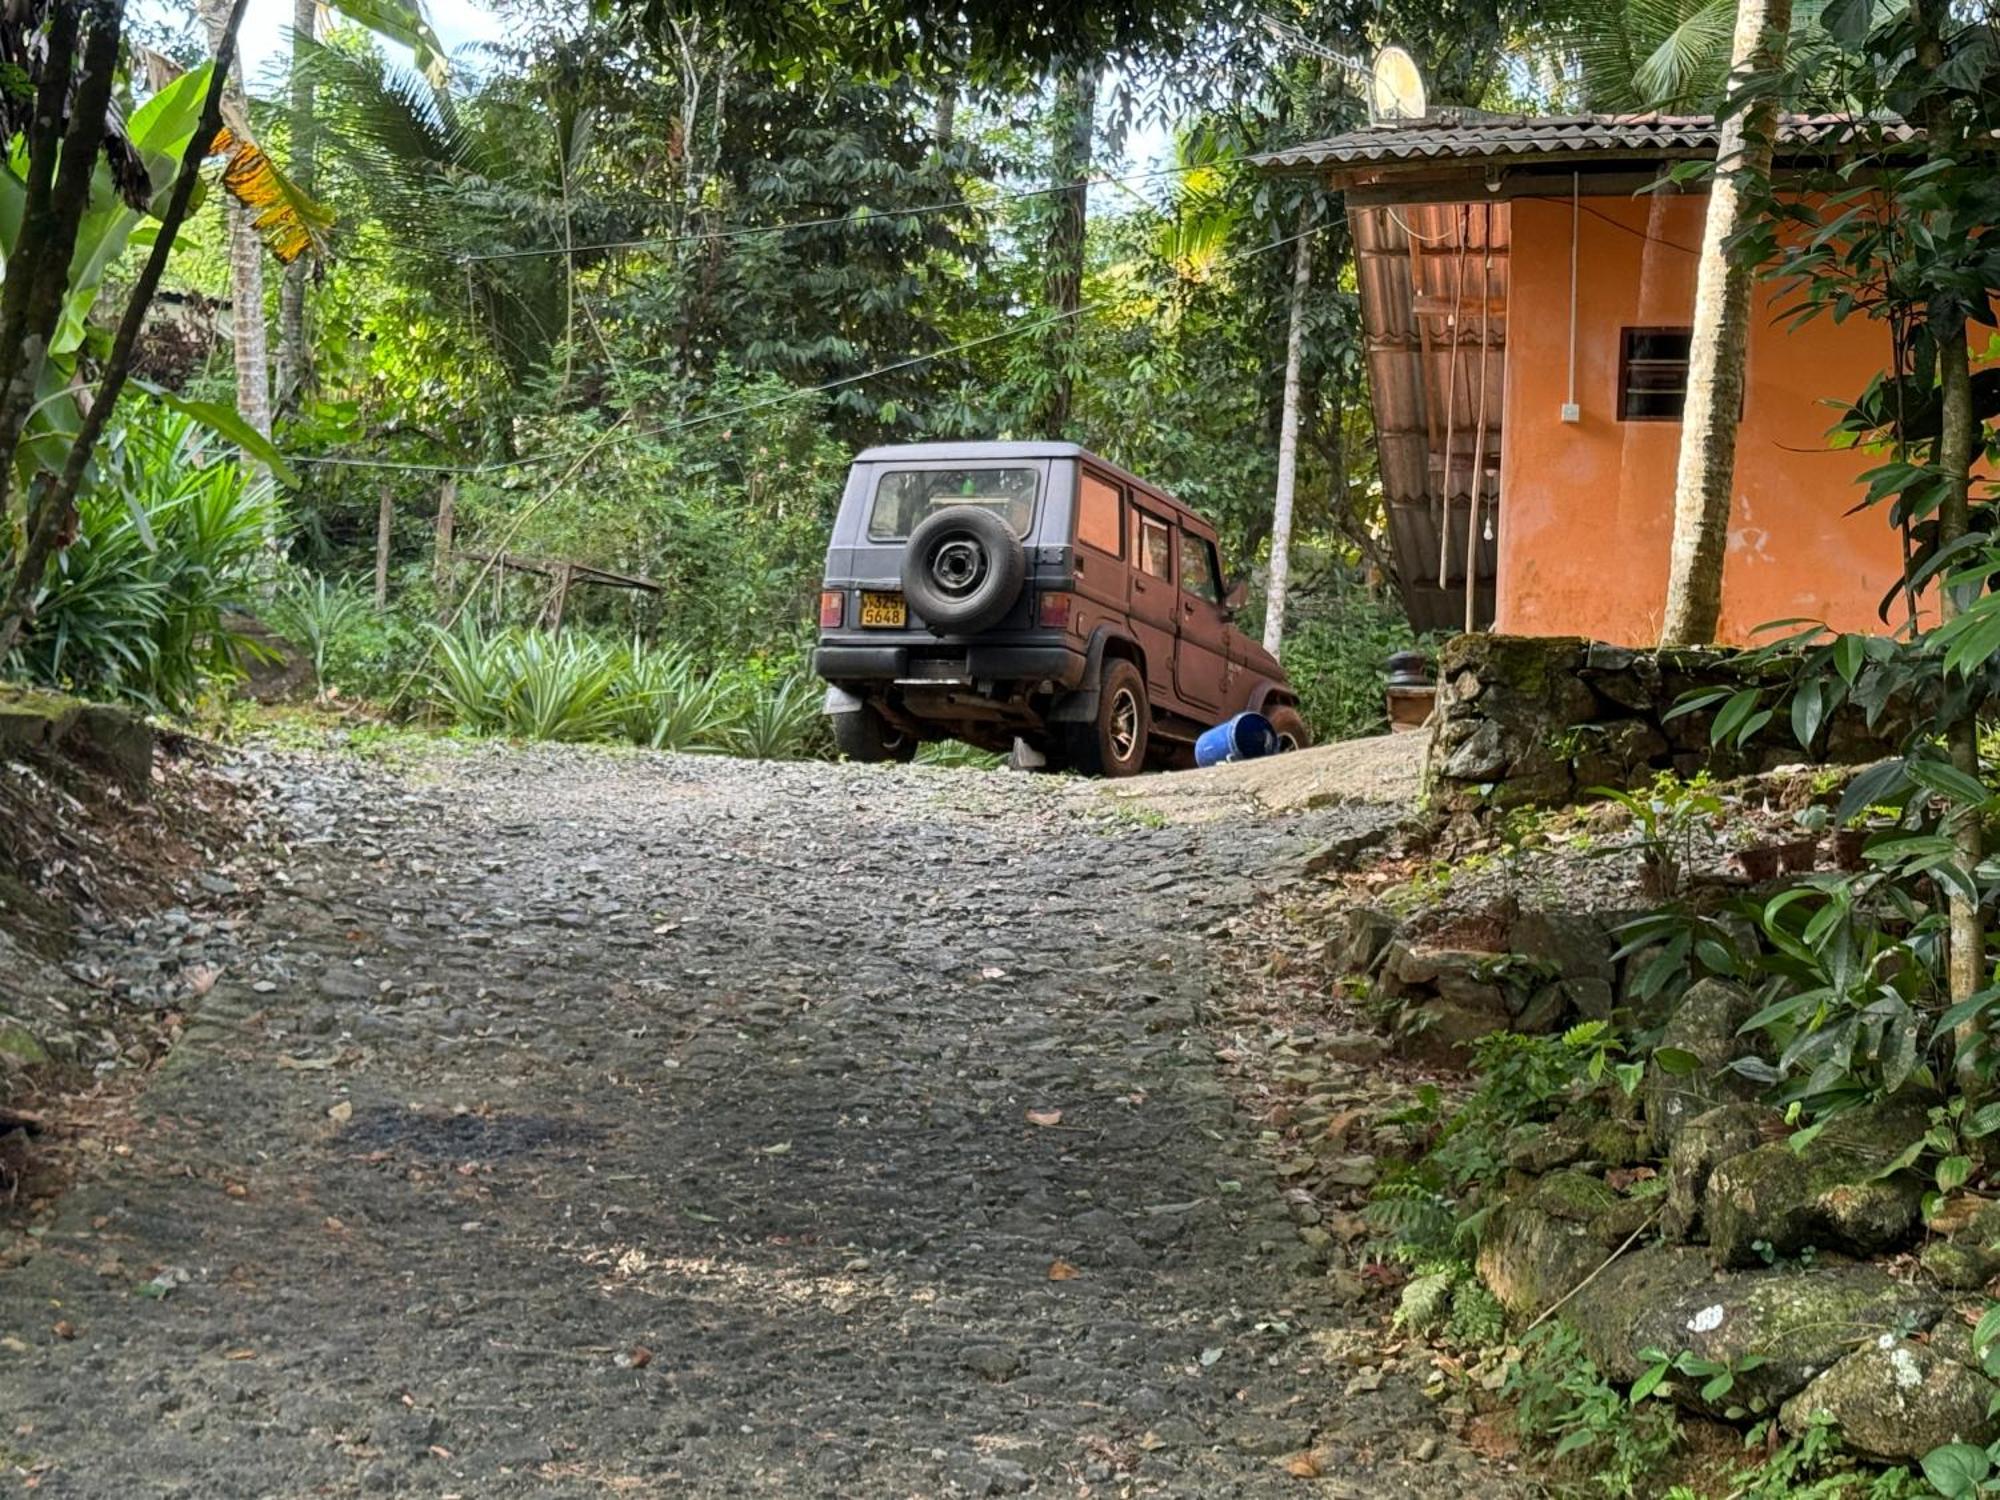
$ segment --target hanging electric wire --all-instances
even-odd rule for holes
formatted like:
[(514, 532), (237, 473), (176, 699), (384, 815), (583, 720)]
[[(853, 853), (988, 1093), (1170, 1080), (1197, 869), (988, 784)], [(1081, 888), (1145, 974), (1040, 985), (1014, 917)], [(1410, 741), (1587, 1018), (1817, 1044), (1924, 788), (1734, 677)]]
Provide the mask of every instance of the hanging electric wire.
[[(1112, 306), (1126, 299), (1108, 297), (947, 347), (784, 393), (775, 397), (626, 433), (624, 441), (660, 436), (755, 413), (853, 385), (1051, 327), (1064, 320)], [(329, 455), (286, 454), (286, 461), (300, 465), (472, 476), (512, 471), (561, 462), (580, 453), (586, 456), (604, 445), (601, 438), (579, 448), (559, 450), (517, 459), (470, 465), (427, 464)], [(1291, 245), (1312, 229), (1264, 243), (1221, 259), (1218, 270)]]

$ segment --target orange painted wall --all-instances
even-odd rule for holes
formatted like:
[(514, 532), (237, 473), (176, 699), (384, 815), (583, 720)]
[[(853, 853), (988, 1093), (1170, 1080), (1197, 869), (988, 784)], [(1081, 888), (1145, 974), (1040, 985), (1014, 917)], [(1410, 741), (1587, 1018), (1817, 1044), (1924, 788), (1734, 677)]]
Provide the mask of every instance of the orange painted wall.
[[(1655, 196), (1585, 199), (1581, 217), (1576, 387), (1582, 422), (1560, 421), (1567, 385), (1571, 211), (1569, 201), (1518, 200), (1513, 203), (1496, 630), (1528, 634), (1573, 634), (1626, 644), (1653, 644), (1663, 616), (1680, 423), (1619, 421), (1616, 389), (1623, 327), (1689, 325), (1705, 198)], [(1827, 431), (1837, 413), (1826, 402), (1854, 397), (1889, 361), (1887, 326), (1856, 318), (1841, 326), (1823, 317), (1791, 331), (1772, 320), (1780, 290), (1761, 285), (1749, 345), (1721, 626), (1724, 641), (1751, 642), (1759, 626), (1785, 618), (1822, 618), (1837, 629), (1881, 631), (1876, 604), (1900, 574), (1900, 546), (1884, 509), (1845, 515), (1864, 493), (1855, 477), (1880, 460), (1851, 450), (1827, 451)]]

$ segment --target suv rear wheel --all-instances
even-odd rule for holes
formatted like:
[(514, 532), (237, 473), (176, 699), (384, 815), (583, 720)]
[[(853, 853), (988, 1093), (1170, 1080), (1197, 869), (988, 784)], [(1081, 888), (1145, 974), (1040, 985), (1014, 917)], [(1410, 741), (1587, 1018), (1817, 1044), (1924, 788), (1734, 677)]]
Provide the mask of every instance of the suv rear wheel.
[(1268, 712), (1267, 717), (1278, 737), (1280, 753), (1301, 749), (1310, 748), (1312, 742), (1310, 732), (1298, 710), (1288, 705), (1273, 708)]
[(889, 724), (873, 705), (865, 704), (858, 710), (831, 715), (833, 735), (837, 749), (846, 758), (855, 762), (874, 763), (887, 761), (908, 762), (914, 759), (919, 743), (915, 735)]
[(1144, 768), (1151, 731), (1151, 718), (1144, 680), (1135, 664), (1116, 657), (1105, 663), (1099, 694), (1098, 712), (1093, 723), (1065, 724), (1065, 758), (1080, 772), (1116, 777), (1135, 775)]

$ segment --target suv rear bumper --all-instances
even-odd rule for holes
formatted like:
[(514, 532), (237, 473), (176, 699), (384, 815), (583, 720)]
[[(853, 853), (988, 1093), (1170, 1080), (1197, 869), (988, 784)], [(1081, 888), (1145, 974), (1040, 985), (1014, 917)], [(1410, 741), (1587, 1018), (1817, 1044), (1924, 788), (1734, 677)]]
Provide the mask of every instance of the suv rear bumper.
[(1072, 688), (1082, 681), (1086, 670), (1086, 654), (1063, 645), (975, 645), (957, 649), (919, 648), (914, 654), (922, 663), (921, 671), (912, 671), (912, 648), (906, 646), (823, 644), (814, 652), (814, 673), (828, 682), (913, 682), (938, 674), (942, 664), (963, 661), (962, 677), (972, 681), (1050, 682), (1059, 688)]

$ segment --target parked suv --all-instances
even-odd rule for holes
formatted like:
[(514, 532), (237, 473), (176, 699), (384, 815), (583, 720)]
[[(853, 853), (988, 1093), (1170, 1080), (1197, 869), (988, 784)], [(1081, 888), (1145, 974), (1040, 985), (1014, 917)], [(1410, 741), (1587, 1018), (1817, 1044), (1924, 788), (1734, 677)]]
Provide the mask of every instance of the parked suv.
[(1157, 765), (1189, 764), (1196, 735), (1248, 708), (1267, 715), (1287, 749), (1309, 743), (1294, 694), (1278, 661), (1231, 624), (1245, 588), (1226, 584), (1213, 527), (1161, 490), (1070, 443), (966, 442), (871, 448), (854, 462), (828, 550), (815, 667), (829, 685), (826, 706), (840, 750), (855, 760), (910, 759), (921, 740), (951, 737), (1002, 752), (1019, 739), (1053, 766), (1119, 777)]

